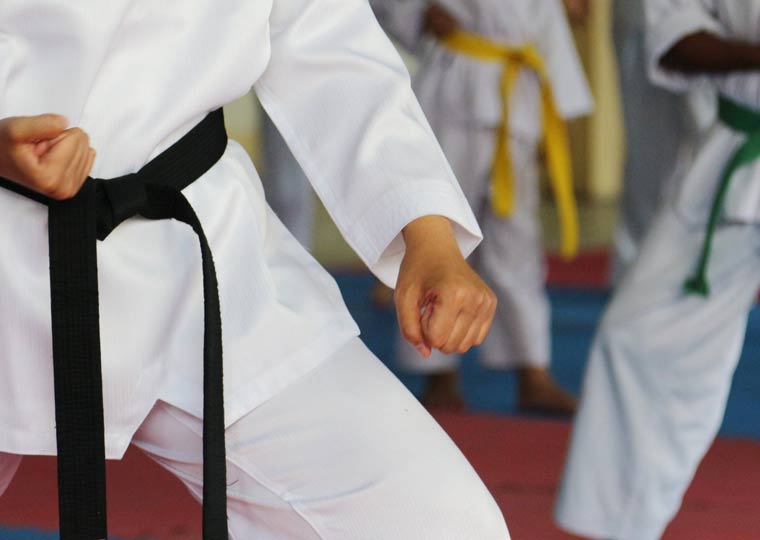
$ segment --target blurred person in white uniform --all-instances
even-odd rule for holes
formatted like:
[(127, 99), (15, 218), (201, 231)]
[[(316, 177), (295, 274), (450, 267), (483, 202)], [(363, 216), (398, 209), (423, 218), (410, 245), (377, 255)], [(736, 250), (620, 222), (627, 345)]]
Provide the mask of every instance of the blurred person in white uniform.
[(714, 122), (714, 94), (707, 88), (692, 88), (687, 95), (677, 95), (650, 82), (646, 72), (645, 27), (643, 0), (618, 0), (613, 3), (614, 23), (613, 32), (618, 60), (623, 106), (626, 146), (626, 157), (619, 220), (615, 230), (611, 269), (611, 279), (614, 284), (619, 283), (625, 271), (633, 262), (646, 232), (663, 200), (667, 198), (667, 190), (691, 162), (701, 132)]
[[(209, 113), (247, 93), (252, 85), (348, 241), (380, 279), (399, 290), (398, 308), (406, 334), (425, 354), (434, 348), (465, 348), (482, 342), (494, 312), (494, 296), (463, 260), (479, 242), (480, 230), (413, 94), (405, 68), (364, 0), (230, 0), (222, 8), (212, 0), (194, 2), (6, 0), (0, 11), (0, 175), (17, 188), (0, 189), (0, 491), (5, 489), (24, 455), (56, 455), (47, 207), (15, 191), (23, 188), (61, 200), (77, 196), (87, 177), (112, 179), (138, 170), (177, 141)], [(223, 326), (229, 533), (231, 538), (505, 540), (510, 537), (498, 506), (463, 456), (424, 410), (363, 345), (334, 282), (287, 231), (266, 204), (259, 176), (243, 149), (231, 140), (215, 165), (182, 192), (202, 224), (216, 264)], [(197, 236), (183, 222), (134, 218), (125, 221), (97, 246), (106, 458), (119, 459), (132, 443), (181, 480), (198, 500), (202, 497), (203, 362), (204, 306)]]
[[(575, 399), (556, 384), (550, 374), (550, 309), (545, 290), (545, 265), (539, 219), (539, 142), (543, 133), (540, 80), (532, 69), (522, 65), (513, 88), (505, 100), (501, 87), (505, 64), (477, 59), (449, 48), (446, 39), (463, 32), (512, 49), (534, 45), (543, 62), (559, 116), (563, 121), (589, 113), (593, 104), (561, 2), (557, 0), (537, 2), (529, 0), (376, 0), (373, 4), (381, 24), (403, 45), (418, 55), (421, 61), (413, 84), (422, 107), (483, 229), (484, 240), (472, 261), (498, 296), (499, 305), (492, 331), (480, 351), (480, 359), (488, 368), (517, 371), (519, 384), (518, 407), (527, 410), (571, 415), (575, 408)], [(426, 359), (405, 343), (399, 343), (399, 359), (403, 369), (428, 374), (423, 402), (432, 407), (460, 408), (462, 404), (456, 375), (461, 351), (449, 350)], [(495, 210), (492, 173), (497, 153), (510, 153), (514, 185), (512, 208), (508, 216)], [(510, 118), (503, 149), (499, 147), (499, 127), (507, 112)]]
[(755, 303), (760, 276), (760, 140), (760, 0), (646, 0), (648, 69), (652, 82), (672, 91), (685, 92), (695, 84), (709, 83), (720, 96), (718, 121), (710, 128), (693, 161), (658, 214), (643, 243), (640, 254), (618, 288), (596, 333), (586, 373), (581, 404), (576, 420), (556, 508), (556, 517), (562, 528), (585, 537), (618, 540), (658, 540), (677, 511), (699, 463), (719, 430), (734, 371), (742, 349), (749, 310)]

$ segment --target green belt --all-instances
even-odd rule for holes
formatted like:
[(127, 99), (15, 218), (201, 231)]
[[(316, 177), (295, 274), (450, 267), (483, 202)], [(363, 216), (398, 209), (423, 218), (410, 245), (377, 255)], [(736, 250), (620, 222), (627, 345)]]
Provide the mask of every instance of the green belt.
[(760, 112), (738, 104), (723, 97), (719, 98), (719, 118), (725, 125), (733, 130), (747, 135), (746, 140), (732, 155), (724, 170), (711, 208), (704, 242), (695, 274), (685, 282), (684, 287), (685, 291), (690, 294), (698, 294), (705, 297), (709, 295), (709, 286), (707, 280), (707, 270), (712, 248), (712, 243), (718, 221), (722, 213), (725, 200), (734, 172), (741, 167), (750, 164), (760, 157)]

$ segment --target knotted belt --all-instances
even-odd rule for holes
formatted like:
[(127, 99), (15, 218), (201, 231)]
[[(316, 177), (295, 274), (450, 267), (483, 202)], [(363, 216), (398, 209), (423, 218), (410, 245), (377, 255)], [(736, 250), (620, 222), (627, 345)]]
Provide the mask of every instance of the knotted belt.
[(224, 155), (227, 139), (222, 112), (218, 110), (211, 113), (175, 144), (135, 173), (108, 180), (88, 178), (77, 195), (66, 202), (53, 200), (1, 178), (0, 185), (49, 206), (50, 278), (59, 493), (60, 533), (62, 540), (99, 540), (107, 538), (105, 453), (96, 248), (97, 239), (103, 241), (121, 222), (138, 215), (154, 220), (176, 219), (189, 225), (198, 236), (202, 255), (204, 311), (203, 531), (204, 540), (227, 539), (225, 432), (223, 400), (222, 341), (221, 320), (216, 275), (211, 252), (199, 219), (181, 191), (210, 169)]
[(709, 286), (707, 278), (707, 270), (711, 254), (713, 241), (718, 222), (722, 216), (725, 201), (734, 173), (741, 167), (749, 164), (760, 158), (760, 112), (737, 103), (721, 96), (719, 100), (719, 119), (728, 127), (737, 132), (746, 134), (745, 140), (734, 153), (729, 160), (722, 174), (711, 208), (708, 220), (705, 238), (694, 275), (685, 282), (684, 288), (687, 293), (705, 296), (709, 296)]
[(539, 79), (542, 105), (543, 141), (549, 174), (558, 210), (561, 229), (561, 254), (566, 258), (573, 258), (578, 251), (579, 231), (577, 208), (573, 188), (572, 170), (566, 126), (558, 112), (544, 62), (539, 51), (532, 45), (512, 47), (495, 42), (481, 36), (461, 31), (455, 31), (441, 41), (442, 45), (454, 52), (480, 60), (504, 64), (500, 86), (502, 109), (502, 116), (497, 132), (497, 140), (491, 172), (492, 186), (491, 204), (494, 213), (501, 217), (508, 217), (513, 213), (515, 201), (515, 185), (509, 148), (509, 110), (510, 98), (521, 69), (529, 69), (535, 72)]

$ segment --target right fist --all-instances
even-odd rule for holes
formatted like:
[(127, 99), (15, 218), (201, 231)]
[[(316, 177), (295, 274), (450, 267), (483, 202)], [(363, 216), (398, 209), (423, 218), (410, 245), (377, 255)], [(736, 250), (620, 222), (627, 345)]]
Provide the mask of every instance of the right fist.
[(0, 119), (0, 175), (27, 188), (54, 199), (61, 200), (70, 198), (76, 195), (89, 174), (95, 158), (95, 152), (89, 145), (89, 137), (83, 130), (76, 128), (67, 129), (67, 120), (63, 116), (52, 114), (44, 114), (39, 116), (21, 117), (11, 117)]
[(448, 10), (436, 4), (431, 4), (425, 12), (425, 30), (431, 32), (437, 39), (444, 39), (459, 28), (459, 24), (453, 15), (450, 14)]

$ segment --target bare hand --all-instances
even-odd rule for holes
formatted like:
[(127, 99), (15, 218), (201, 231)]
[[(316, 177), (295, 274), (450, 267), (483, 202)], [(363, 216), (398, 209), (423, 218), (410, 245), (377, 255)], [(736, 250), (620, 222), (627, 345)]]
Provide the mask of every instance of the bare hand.
[(66, 129), (68, 123), (64, 117), (52, 114), (29, 117), (11, 117), (0, 120), (0, 175), (25, 187), (54, 199), (62, 200), (70, 198), (77, 194), (92, 168), (96, 153), (89, 145), (89, 136), (79, 128)]
[(426, 358), (434, 348), (446, 354), (455, 352), (462, 353), (483, 342), (491, 325), (496, 306), (496, 296), (463, 259), (448, 220), (438, 216), (427, 216), (411, 223), (403, 230), (407, 248), (402, 264), (395, 295), (398, 318), (402, 334)]
[(424, 28), (439, 39), (444, 39), (459, 28), (459, 23), (449, 11), (437, 4), (431, 4), (425, 12), (424, 23)]

